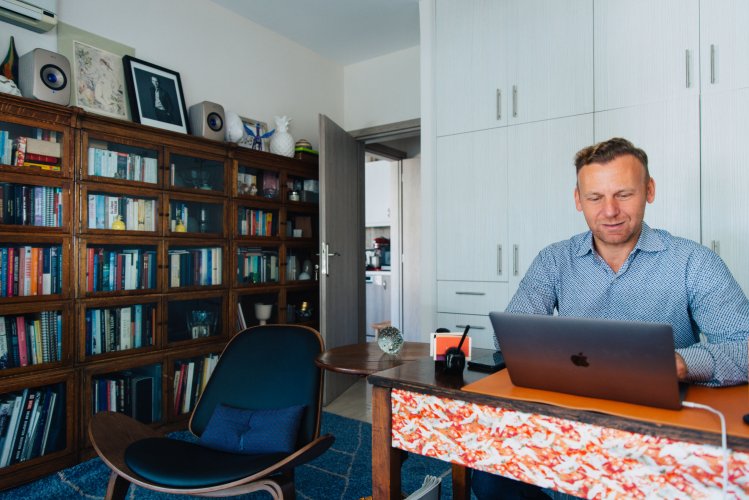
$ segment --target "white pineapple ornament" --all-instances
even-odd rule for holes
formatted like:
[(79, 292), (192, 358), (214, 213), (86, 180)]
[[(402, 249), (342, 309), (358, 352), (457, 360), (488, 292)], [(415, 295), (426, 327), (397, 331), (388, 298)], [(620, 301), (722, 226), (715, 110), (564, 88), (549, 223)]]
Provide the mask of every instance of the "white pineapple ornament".
[(272, 153), (289, 157), (294, 157), (295, 144), (294, 139), (288, 131), (288, 128), (291, 120), (285, 116), (281, 117), (275, 116), (276, 129), (270, 141), (270, 150)]

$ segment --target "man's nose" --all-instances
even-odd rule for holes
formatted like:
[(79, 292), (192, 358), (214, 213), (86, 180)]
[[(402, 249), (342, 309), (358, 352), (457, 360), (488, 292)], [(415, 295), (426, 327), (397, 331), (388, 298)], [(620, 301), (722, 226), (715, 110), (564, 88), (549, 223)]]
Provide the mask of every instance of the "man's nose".
[(619, 212), (618, 202), (615, 198), (611, 198), (604, 201), (604, 214), (609, 217), (616, 216)]

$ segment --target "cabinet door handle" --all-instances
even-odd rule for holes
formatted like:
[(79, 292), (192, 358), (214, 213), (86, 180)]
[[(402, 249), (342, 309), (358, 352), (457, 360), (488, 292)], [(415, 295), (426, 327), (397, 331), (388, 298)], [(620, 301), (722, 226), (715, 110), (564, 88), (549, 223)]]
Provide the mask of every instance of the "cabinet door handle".
[(691, 54), (689, 49), (685, 49), (685, 57), (686, 79), (686, 88), (690, 88), (691, 86)]
[(517, 244), (513, 245), (513, 274), (514, 276), (518, 276), (519, 272), (519, 263), (518, 265), (519, 257), (519, 247)]
[(710, 80), (711, 84), (715, 84), (716, 80), (715, 55), (715, 45), (711, 43), (710, 48)]
[(462, 291), (456, 291), (455, 294), (458, 295), (463, 295), (478, 296), (482, 296), (486, 294), (483, 292)]
[[(482, 330), (486, 329), (485, 327), (481, 326), (471, 326), (471, 329), (474, 330)], [(465, 329), (467, 325), (454, 325), (459, 329)]]
[(719, 255), (720, 255), (720, 244), (718, 240), (712, 240), (711, 243), (711, 247), (712, 251)]
[(497, 274), (501, 276), (502, 274), (502, 245), (497, 245)]
[(498, 121), (501, 120), (502, 109), (501, 108), (501, 89), (498, 88), (496, 91), (496, 118)]
[(517, 107), (517, 93), (518, 95), (517, 86), (513, 84), (512, 93), (512, 114), (513, 118), (518, 116)]

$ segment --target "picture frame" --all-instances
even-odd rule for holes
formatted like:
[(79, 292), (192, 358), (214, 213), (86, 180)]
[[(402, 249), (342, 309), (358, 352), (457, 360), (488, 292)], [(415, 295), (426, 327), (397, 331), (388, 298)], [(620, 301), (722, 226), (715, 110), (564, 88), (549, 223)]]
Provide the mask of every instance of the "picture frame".
[[(266, 152), (270, 151), (269, 144), (270, 140), (269, 137), (263, 138), (261, 137), (268, 132), (268, 123), (257, 120), (240, 116), (244, 129), (242, 138), (237, 143), (239, 146)], [(249, 134), (247, 132), (245, 127), (251, 128), (260, 139), (256, 140)]]
[(71, 88), (71, 105), (77, 106), (89, 112), (126, 120), (131, 118), (122, 59), (124, 55), (134, 56), (135, 52), (134, 48), (125, 45), (64, 23), (57, 23), (58, 52), (70, 61), (72, 73), (69, 77)]
[(128, 55), (124, 55), (123, 62), (132, 118), (137, 123), (177, 132), (189, 133), (189, 127), (183, 90), (179, 73)]

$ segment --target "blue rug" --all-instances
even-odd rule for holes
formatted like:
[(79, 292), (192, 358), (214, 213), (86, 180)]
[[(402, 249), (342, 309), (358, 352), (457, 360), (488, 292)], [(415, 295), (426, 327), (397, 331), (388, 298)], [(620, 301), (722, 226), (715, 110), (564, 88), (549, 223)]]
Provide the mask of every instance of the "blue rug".
[[(296, 469), (295, 484), (299, 500), (354, 500), (371, 495), (371, 425), (324, 412), (322, 422), (322, 433), (332, 433), (336, 438), (332, 448), (312, 462)], [(81, 498), (92, 500), (103, 499), (105, 493), (110, 470), (97, 458), (82, 463), (23, 486), (0, 493), (0, 500), (16, 500), (35, 499), (56, 500)], [(425, 475), (434, 475), (442, 478), (442, 499), (452, 500), (451, 487), (450, 464), (438, 460), (410, 454), (402, 467), (402, 478), (403, 492), (409, 494), (420, 487)], [(127, 499), (148, 500), (186, 500), (197, 498), (190, 496), (166, 495), (131, 486)], [(270, 495), (262, 492), (233, 498), (259, 500), (270, 499)]]

